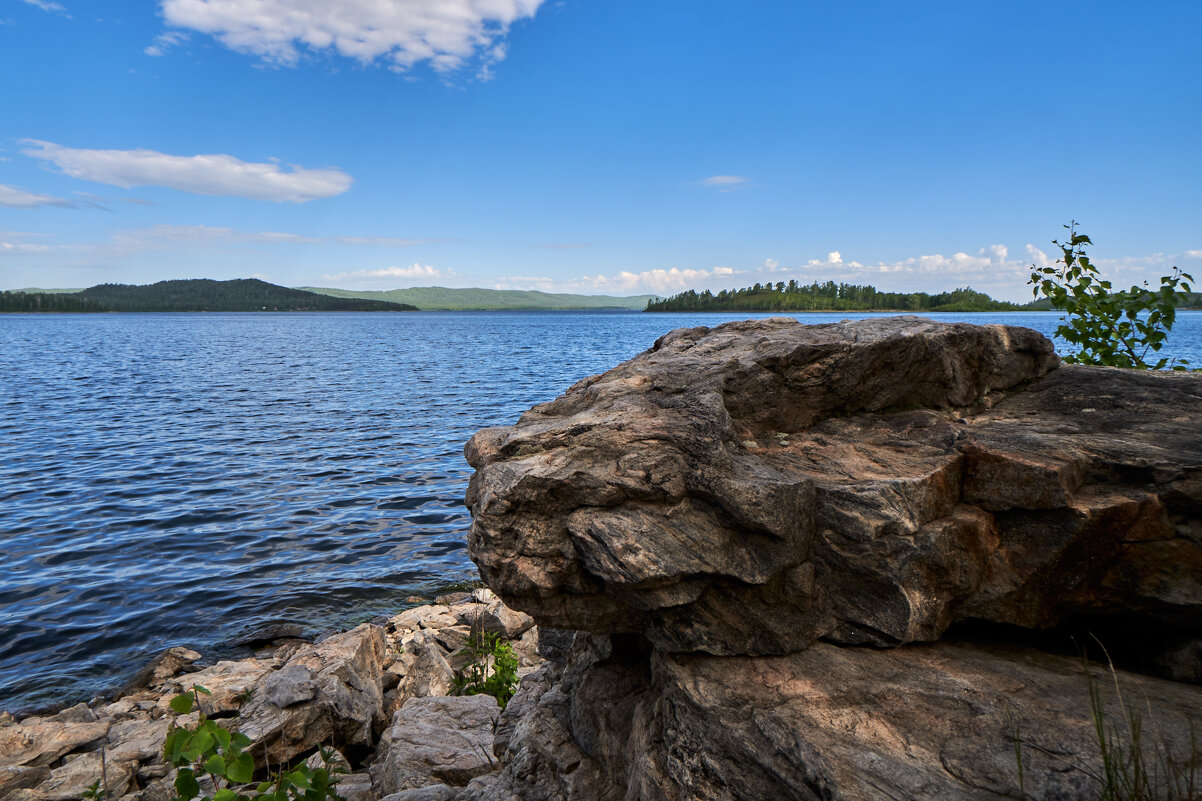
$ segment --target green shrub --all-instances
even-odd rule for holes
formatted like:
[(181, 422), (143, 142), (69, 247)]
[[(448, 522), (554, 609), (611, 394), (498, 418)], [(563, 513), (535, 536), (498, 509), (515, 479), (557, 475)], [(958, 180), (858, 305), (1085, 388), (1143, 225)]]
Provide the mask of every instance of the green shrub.
[(456, 693), (462, 695), (488, 694), (494, 697), (503, 709), (514, 694), (518, 681), (517, 671), (519, 664), (511, 645), (498, 634), (481, 633), (470, 640), (467, 650), (471, 660), (461, 669), (455, 673), (454, 682)]
[(1114, 291), (1110, 281), (1103, 280), (1085, 252), (1085, 246), (1093, 244), (1088, 236), (1078, 232), (1075, 221), (1063, 227), (1070, 231), (1066, 241), (1052, 240), (1064, 254), (1053, 266), (1041, 268), (1033, 265), (1029, 280), (1036, 298), (1043, 296), (1058, 310), (1070, 315), (1056, 330), (1056, 334), (1079, 350), (1063, 358), (1070, 363), (1148, 369), (1184, 369), (1188, 361), (1162, 358), (1149, 362), (1162, 348), (1175, 320), (1176, 308), (1191, 290), (1192, 276), (1174, 267), (1171, 275), (1161, 277), (1159, 289), (1132, 286), (1129, 290)]
[[(343, 801), (336, 791), (336, 778), (330, 768), (333, 753), (325, 749), (321, 751), (324, 767), (314, 769), (303, 764), (291, 770), (282, 769), (265, 781), (252, 786), (255, 768), (250, 749), (252, 742), (246, 735), (229, 731), (204, 715), (200, 707), (200, 695), (212, 695), (206, 688), (196, 684), (190, 691), (171, 699), (170, 708), (183, 716), (197, 707), (199, 713), (197, 726), (192, 730), (171, 723), (163, 748), (164, 760), (178, 769), (174, 785), (176, 794), (171, 801), (190, 801), (199, 797), (204, 801)], [(207, 776), (213, 792), (202, 796), (201, 780)]]

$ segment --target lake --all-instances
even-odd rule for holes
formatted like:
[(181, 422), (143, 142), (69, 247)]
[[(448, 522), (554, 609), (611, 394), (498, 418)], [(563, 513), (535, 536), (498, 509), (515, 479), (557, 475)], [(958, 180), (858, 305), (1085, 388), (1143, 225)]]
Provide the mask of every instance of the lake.
[[(271, 622), (296, 622), (311, 634), (400, 610), (409, 595), (428, 594), (476, 575), (464, 548), (469, 516), (462, 500), (470, 472), (461, 446), (478, 428), (512, 423), (528, 406), (552, 399), (576, 381), (638, 354), (669, 329), (770, 315), (712, 314), (423, 312), (406, 314), (354, 313), (0, 315), (0, 710), (82, 700), (122, 682), (155, 653), (170, 645), (190, 645), (212, 656), (224, 653), (222, 644)], [(1182, 312), (1170, 341), (1171, 352), (1202, 366), (1202, 312)], [(1057, 313), (929, 315), (942, 320), (1025, 325), (1051, 335)], [(791, 315), (810, 323), (880, 315), (838, 313)]]

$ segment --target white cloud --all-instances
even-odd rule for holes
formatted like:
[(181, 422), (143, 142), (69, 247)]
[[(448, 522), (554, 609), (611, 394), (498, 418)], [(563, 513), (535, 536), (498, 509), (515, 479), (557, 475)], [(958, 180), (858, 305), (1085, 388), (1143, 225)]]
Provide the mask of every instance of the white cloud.
[(343, 194), (351, 187), (354, 179), (337, 168), (307, 169), (293, 165), (291, 171), (284, 171), (278, 164), (245, 162), (229, 155), (220, 154), (177, 156), (144, 149), (130, 150), (98, 150), (69, 148), (49, 142), (34, 140), (22, 140), (27, 145), (24, 154), (52, 163), (68, 176), (126, 188), (137, 186), (161, 186), (201, 195), (233, 196), (251, 199), (299, 203)]
[(58, 3), (47, 0), (22, 0), (27, 4), (38, 8), (44, 11), (63, 14), (67, 14), (65, 7)]
[(586, 288), (609, 292), (646, 292), (661, 293), (676, 292), (703, 284), (713, 279), (732, 276), (737, 273), (733, 268), (720, 266), (707, 270), (670, 268), (671, 269), (656, 269), (634, 273), (625, 270), (613, 276), (585, 276), (573, 284), (577, 288)]
[(44, 206), (51, 206), (67, 208), (77, 208), (76, 204), (68, 200), (47, 195), (32, 193), (15, 186), (0, 184), (0, 207), (19, 208), (34, 208)]
[(379, 269), (369, 269), (333, 274), (326, 274), (321, 277), (325, 280), (337, 281), (348, 280), (356, 281), (363, 280), (396, 279), (446, 280), (458, 278), (458, 274), (451, 270), (444, 270), (419, 263), (415, 263), (407, 267), (392, 266)]
[(712, 188), (716, 188), (719, 192), (729, 192), (748, 182), (748, 178), (742, 176), (732, 175), (715, 175), (698, 182), (703, 186)]
[(1029, 243), (1024, 247), (1028, 257), (1036, 266), (1041, 267), (1049, 266), (1055, 261), (1051, 259), (1043, 251)]
[(474, 60), (479, 62), (477, 77), (482, 80), (491, 79), (493, 67), (507, 55), (504, 40), (512, 23), (533, 17), (544, 0), (313, 0), (161, 0), (161, 14), (169, 26), (212, 35), (229, 48), (256, 55), (268, 63), (289, 66), (298, 63), (302, 49), (317, 51), (329, 50), (367, 65), (381, 59), (393, 69), (402, 72), (421, 62), (428, 62), (435, 71), (444, 74), (459, 70)]

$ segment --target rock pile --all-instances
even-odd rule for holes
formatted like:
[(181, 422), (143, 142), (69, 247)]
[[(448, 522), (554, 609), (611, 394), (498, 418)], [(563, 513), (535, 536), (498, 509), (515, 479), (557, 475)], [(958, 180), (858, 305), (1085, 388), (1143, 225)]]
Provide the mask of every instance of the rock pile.
[[(571, 649), (526, 682), (513, 704), (527, 712), (504, 741), (504, 770), (470, 786), (461, 797), (902, 799), (1097, 798), (1101, 764), (1087, 679), (1080, 660), (1032, 648), (1033, 632), (1060, 626), (1092, 634), (1157, 678), (1117, 670), (1103, 677), (1157, 729), (1142, 745), (1173, 757), (1189, 756), (1191, 729), (1202, 727), (1202, 688), (1185, 683), (1202, 677), (1202, 376), (1060, 366), (1049, 341), (1028, 329), (889, 318), (816, 326), (778, 319), (672, 331), (645, 353), (530, 410), (512, 427), (480, 431), (465, 448), (472, 466), (470, 552), (489, 586), (544, 627), (579, 630)], [(1122, 721), (1125, 709), (1112, 691), (1107, 712)]]
[(53, 715), (18, 718), (0, 713), (0, 798), (16, 801), (77, 801), (104, 772), (107, 801), (166, 801), (172, 796), (175, 773), (163, 760), (161, 753), (169, 725), (195, 726), (198, 712), (179, 716), (170, 709), (170, 699), (198, 684), (212, 692), (199, 699), (205, 715), (253, 739), (252, 752), (260, 771), (312, 759), (321, 747), (332, 746), (350, 774), (339, 777), (338, 792), (349, 801), (369, 801), (396, 794), (393, 801), (408, 798), (403, 791), (440, 792), (498, 768), (491, 746), (501, 708), (490, 695), (451, 697), (455, 673), (469, 658), (464, 648), (475, 630), (497, 634), (509, 640), (520, 662), (519, 675), (531, 673), (544, 662), (536, 650), (538, 633), (530, 617), (507, 608), (487, 589), (447, 596), (375, 624), (366, 624), (312, 643), (286, 636), (251, 657), (200, 666), (201, 653), (174, 647), (158, 657), (111, 701), (89, 705), (79, 704)]

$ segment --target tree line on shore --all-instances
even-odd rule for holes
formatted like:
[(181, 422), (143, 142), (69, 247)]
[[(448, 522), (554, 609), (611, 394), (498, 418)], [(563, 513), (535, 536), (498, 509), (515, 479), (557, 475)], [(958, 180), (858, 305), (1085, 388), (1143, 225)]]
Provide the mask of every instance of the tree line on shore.
[(649, 301), (645, 310), (651, 312), (690, 311), (913, 311), (981, 312), (1030, 310), (1031, 306), (996, 300), (985, 294), (966, 287), (933, 295), (923, 292), (907, 293), (883, 292), (870, 285), (857, 285), (830, 281), (805, 285), (791, 279), (787, 282), (757, 284), (743, 289), (699, 292), (689, 290), (665, 299)]

